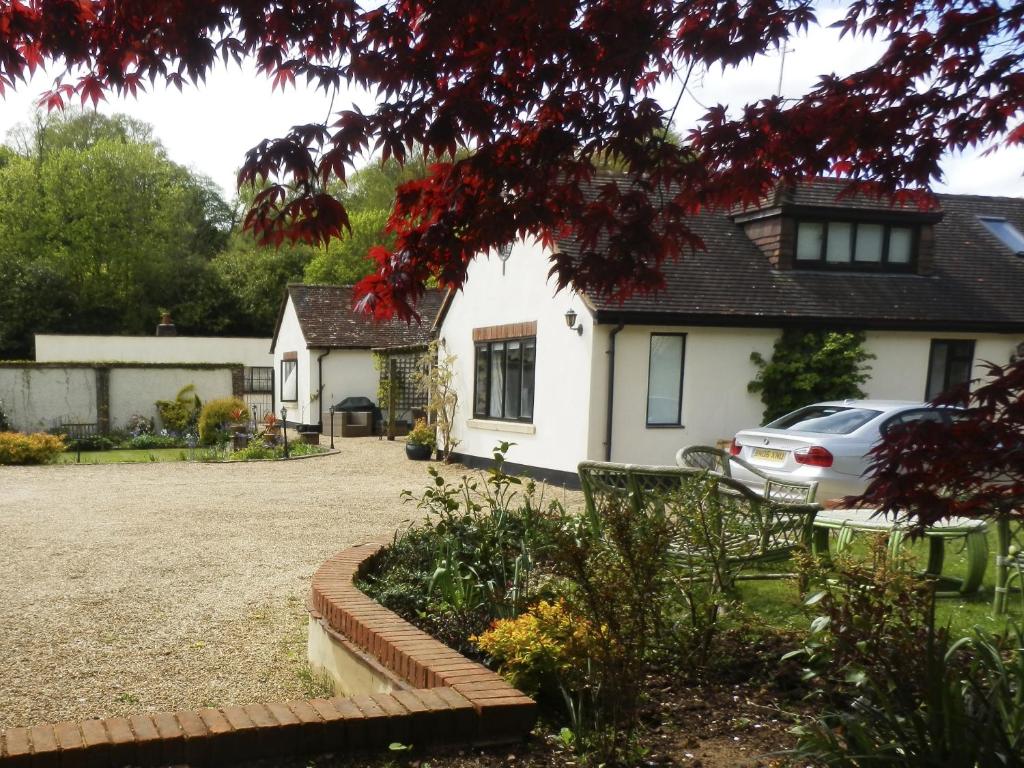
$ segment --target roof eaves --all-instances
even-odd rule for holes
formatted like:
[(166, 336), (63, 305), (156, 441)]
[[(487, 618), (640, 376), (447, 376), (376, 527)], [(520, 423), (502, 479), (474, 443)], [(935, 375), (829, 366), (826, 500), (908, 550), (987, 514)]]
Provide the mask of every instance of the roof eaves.
[(858, 318), (827, 317), (807, 315), (770, 315), (656, 312), (632, 310), (606, 309), (596, 311), (595, 319), (598, 324), (612, 324), (717, 327), (758, 328), (787, 328), (813, 325), (862, 330), (1019, 333), (1024, 332), (1024, 321), (995, 321), (985, 320), (960, 322), (944, 320), (922, 319)]

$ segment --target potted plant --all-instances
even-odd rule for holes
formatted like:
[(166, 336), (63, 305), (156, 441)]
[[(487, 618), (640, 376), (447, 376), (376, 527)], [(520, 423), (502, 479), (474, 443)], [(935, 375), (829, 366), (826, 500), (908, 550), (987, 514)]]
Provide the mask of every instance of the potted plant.
[(407, 457), (413, 460), (428, 460), (432, 455), (436, 442), (434, 427), (428, 425), (425, 419), (421, 418), (417, 420), (412, 430), (408, 433), (406, 441), (406, 451)]

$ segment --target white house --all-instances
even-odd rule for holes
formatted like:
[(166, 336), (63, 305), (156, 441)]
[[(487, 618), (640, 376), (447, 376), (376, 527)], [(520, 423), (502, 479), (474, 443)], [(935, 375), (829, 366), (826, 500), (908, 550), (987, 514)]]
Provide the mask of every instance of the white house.
[[(757, 372), (749, 357), (754, 350), (769, 358), (783, 327), (864, 330), (867, 350), (876, 356), (865, 391), (873, 398), (920, 400), (979, 373), (981, 361), (1005, 362), (1024, 337), (1024, 199), (940, 195), (941, 211), (894, 209), (860, 198), (836, 201), (837, 184), (823, 179), (810, 186), (778, 192), (758, 209), (731, 216), (704, 214), (692, 221), (707, 249), (666, 265), (667, 288), (658, 295), (636, 296), (621, 303), (565, 291), (558, 294), (548, 275), (550, 254), (538, 245), (518, 241), (504, 260), (494, 255), (474, 261), (462, 290), (448, 295), (434, 326), (443, 346), (455, 355), (460, 402), (455, 429), (459, 458), (470, 465), (487, 463), (496, 442), (514, 442), (508, 461), (541, 476), (572, 483), (578, 461), (586, 459), (669, 464), (680, 446), (727, 442), (738, 429), (761, 424), (763, 403), (746, 388)], [(574, 242), (560, 241), (559, 250), (579, 255)]]
[(353, 286), (290, 284), (287, 289), (275, 327), (271, 347), (276, 375), (274, 391), (276, 413), (283, 406), (288, 410), (287, 422), (301, 430), (321, 431), (327, 409), (348, 397), (365, 397), (377, 402), (379, 373), (375, 368), (372, 349), (426, 345), (430, 339), (431, 327), (430, 321), (436, 314), (443, 298), (440, 291), (428, 290), (418, 307), (425, 320), (421, 323), (399, 321), (377, 322), (353, 311)]

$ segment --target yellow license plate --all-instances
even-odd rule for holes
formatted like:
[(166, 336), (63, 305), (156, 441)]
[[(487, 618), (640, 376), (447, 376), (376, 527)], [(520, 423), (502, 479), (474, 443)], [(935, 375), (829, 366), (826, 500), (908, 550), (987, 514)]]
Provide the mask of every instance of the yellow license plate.
[(784, 462), (786, 457), (786, 452), (781, 450), (756, 447), (752, 451), (752, 458), (778, 463)]

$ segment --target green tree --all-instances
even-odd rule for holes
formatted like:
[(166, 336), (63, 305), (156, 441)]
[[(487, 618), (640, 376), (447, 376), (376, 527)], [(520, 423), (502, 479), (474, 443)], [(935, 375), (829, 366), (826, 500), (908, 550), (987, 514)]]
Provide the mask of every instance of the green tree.
[(85, 114), (62, 118), (36, 117), (29, 127), (19, 128), (0, 174), (0, 356), (31, 356), (32, 333), (51, 331), (99, 333), (151, 333), (161, 307), (170, 309), (185, 332), (228, 331), (236, 314), (210, 265), (211, 258), (224, 247), (233, 213), (211, 181), (171, 162), (146, 126), (133, 120)]
[(875, 356), (863, 350), (864, 337), (863, 333), (816, 330), (786, 329), (775, 344), (770, 362), (757, 352), (752, 352), (750, 358), (759, 369), (755, 379), (748, 384), (748, 391), (760, 394), (765, 407), (763, 418), (766, 423), (798, 408), (820, 401), (864, 397), (865, 393), (859, 387), (869, 379), (870, 366), (864, 364)]
[(325, 248), (318, 248), (306, 266), (304, 275), (306, 282), (348, 285), (355, 283), (374, 269), (375, 264), (368, 256), (369, 249), (376, 245), (390, 244), (391, 237), (383, 231), (389, 215), (389, 209), (370, 209), (356, 211), (350, 214), (351, 234), (340, 240), (333, 241)]
[(313, 248), (306, 245), (283, 245), (278, 248), (259, 245), (250, 234), (237, 230), (231, 234), (226, 248), (212, 259), (212, 267), (220, 284), (231, 298), (237, 310), (235, 324), (240, 332), (255, 335), (268, 335), (272, 332), (279, 306), (287, 283), (301, 280), (306, 266), (313, 256)]

